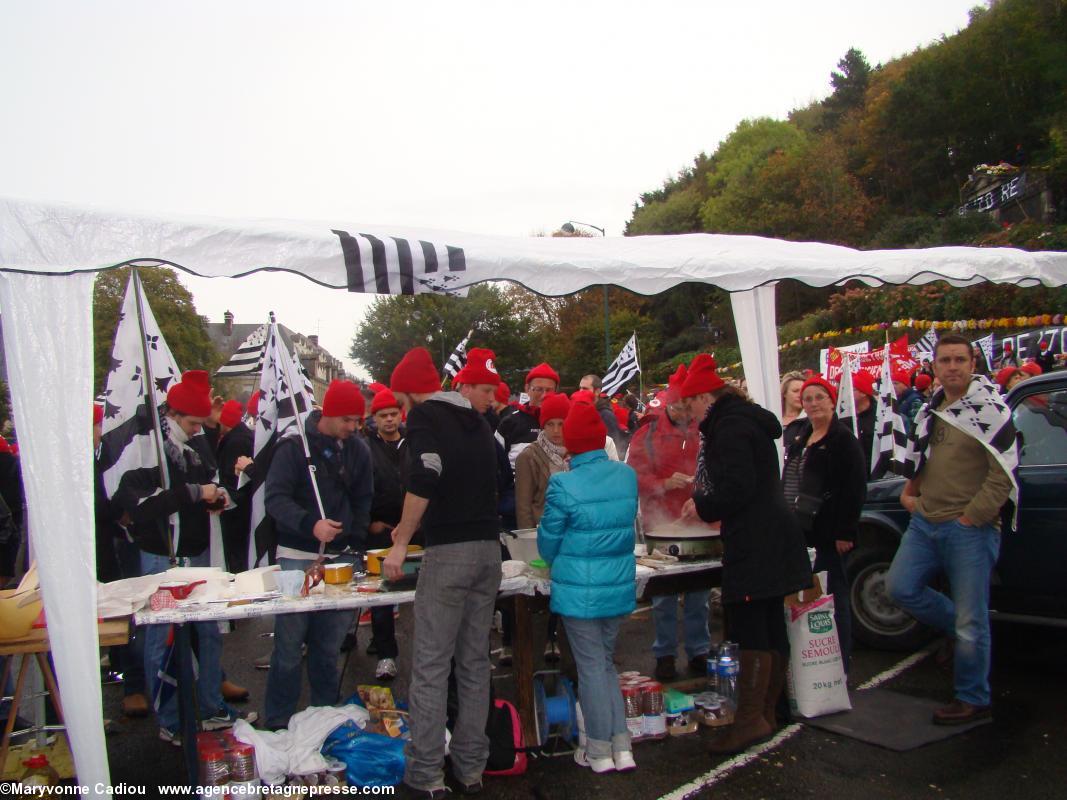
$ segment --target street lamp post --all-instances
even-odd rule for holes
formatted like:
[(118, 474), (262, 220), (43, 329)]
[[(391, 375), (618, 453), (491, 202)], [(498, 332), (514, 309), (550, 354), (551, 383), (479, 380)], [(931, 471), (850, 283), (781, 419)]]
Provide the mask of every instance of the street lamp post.
[[(604, 320), (605, 362), (605, 371), (610, 367), (611, 363), (610, 332), (610, 315), (608, 289), (608, 284), (603, 284)], [(561, 226), (560, 230), (569, 235), (573, 235), (576, 231), (574, 225), (579, 225), (596, 230), (604, 237), (606, 237), (605, 229), (601, 227), (587, 223), (575, 221), (567, 221)]]

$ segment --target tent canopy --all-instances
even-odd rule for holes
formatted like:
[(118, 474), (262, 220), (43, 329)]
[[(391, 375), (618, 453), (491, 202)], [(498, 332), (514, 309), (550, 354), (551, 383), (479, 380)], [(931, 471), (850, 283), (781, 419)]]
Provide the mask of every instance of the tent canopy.
[(70, 739), (80, 782), (105, 797), (109, 779), (97, 669), (95, 621), (96, 597), (91, 454), (92, 350), (91, 298), (93, 272), (128, 264), (168, 264), (201, 277), (237, 277), (263, 270), (295, 272), (327, 287), (379, 293), (455, 292), (485, 280), (510, 280), (544, 295), (565, 295), (593, 285), (614, 284), (642, 294), (654, 294), (686, 282), (710, 283), (730, 291), (750, 394), (773, 411), (779, 409), (777, 345), (773, 283), (789, 277), (819, 287), (857, 279), (872, 285), (947, 281), (959, 287), (985, 281), (1031, 285), (1067, 284), (1067, 253), (1032, 253), (1009, 249), (948, 248), (866, 252), (818, 243), (795, 243), (751, 237), (702, 234), (624, 238), (513, 238), (411, 228), (281, 221), (156, 218), (60, 205), (0, 199), (0, 306), (15, 416), (18, 420), (31, 537), (35, 549)]

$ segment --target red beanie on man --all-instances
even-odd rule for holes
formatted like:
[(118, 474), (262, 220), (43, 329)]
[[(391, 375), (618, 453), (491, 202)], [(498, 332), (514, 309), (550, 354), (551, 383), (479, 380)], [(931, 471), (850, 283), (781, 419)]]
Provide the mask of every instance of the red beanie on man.
[(365, 412), (366, 404), (359, 387), (354, 382), (343, 380), (332, 380), (323, 398), (322, 411), (322, 417), (332, 417), (353, 416), (362, 418)]
[(526, 375), (525, 384), (529, 385), (534, 379), (541, 378), (552, 380), (558, 388), (560, 380), (559, 374), (546, 362), (543, 362), (535, 367)]
[(926, 373), (920, 373), (915, 378), (915, 388), (920, 392), (925, 392), (932, 385), (932, 378)]
[(229, 400), (223, 405), (219, 421), (221, 425), (231, 429), (237, 427), (240, 423), (244, 413), (244, 409), (241, 403), (236, 400)]
[(852, 374), (852, 380), (853, 388), (873, 399), (876, 397), (873, 377), (867, 370), (861, 370)]
[(712, 392), (724, 386), (724, 381), (718, 376), (716, 362), (712, 356), (702, 352), (696, 356), (689, 366), (684, 382), (681, 386), (679, 393), (681, 398), (689, 398), (700, 394)]
[(911, 386), (911, 372), (901, 368), (891, 371), (891, 380), (895, 383), (900, 383), (909, 387)]
[(510, 400), (510, 390), (507, 384), (502, 381), (497, 385), (495, 393), (495, 401), (502, 404), (507, 405)]
[(594, 406), (584, 403), (577, 403), (572, 405), (564, 422), (563, 431), (564, 442), (568, 451), (575, 455), (604, 448), (607, 435), (607, 429), (597, 410)]
[(1012, 366), (1007, 366), (998, 371), (995, 377), (995, 382), (1003, 389), (1005, 388), (1010, 380), (1016, 373), (1020, 372), (1019, 368)]
[(670, 375), (668, 379), (668, 385), (665, 394), (665, 401), (667, 404), (676, 403), (681, 397), (680, 392), (682, 386), (685, 382), (688, 372), (686, 365), (684, 363), (679, 365), (675, 372)]
[(388, 387), (383, 384), (379, 382), (372, 382), (366, 387), (375, 394), (376, 394), (388, 388)]
[(1043, 373), (1042, 367), (1033, 361), (1029, 361), (1021, 365), (1019, 369), (1023, 372), (1032, 377), (1040, 375)]
[(201, 370), (191, 370), (183, 373), (180, 382), (173, 384), (169, 389), (167, 395), (167, 405), (173, 410), (181, 414), (198, 417), (209, 417), (212, 410), (212, 401), (210, 395), (210, 386), (208, 372)]
[(571, 394), (570, 399), (572, 404), (584, 403), (590, 405), (595, 405), (596, 399), (594, 393), (590, 390), (578, 390)]
[(467, 361), (465, 365), (453, 378), (453, 384), (462, 384), (470, 386), (477, 385), (496, 385), (500, 384), (500, 378), (494, 364), (495, 354), (491, 349), (473, 348), (467, 352)]
[(439, 375), (427, 349), (423, 347), (417, 347), (408, 351), (394, 369), (390, 379), (390, 387), (393, 392), (424, 394), (438, 392), (441, 388), (441, 383)]
[(387, 388), (385, 388), (375, 394), (371, 404), (371, 413), (375, 414), (379, 411), (386, 409), (394, 408), (399, 409), (400, 405), (392, 391)]
[(568, 398), (565, 393), (553, 393), (545, 396), (539, 409), (540, 413), (539, 418), (540, 424), (543, 428), (547, 422), (553, 419), (566, 419), (571, 407), (571, 402)]
[(262, 393), (260, 390), (256, 390), (249, 398), (247, 405), (247, 412), (250, 416), (255, 417), (258, 415), (258, 404)]

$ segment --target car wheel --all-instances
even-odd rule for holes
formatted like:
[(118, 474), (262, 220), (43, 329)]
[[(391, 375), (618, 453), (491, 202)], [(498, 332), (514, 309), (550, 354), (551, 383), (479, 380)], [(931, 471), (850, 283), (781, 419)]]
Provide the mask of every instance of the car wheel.
[(887, 585), (888, 572), (895, 552), (892, 548), (882, 546), (854, 550), (846, 560), (845, 569), (849, 583), (853, 622), (852, 634), (854, 639), (869, 647), (886, 650), (915, 650), (932, 638), (933, 632), (896, 606), (891, 600)]

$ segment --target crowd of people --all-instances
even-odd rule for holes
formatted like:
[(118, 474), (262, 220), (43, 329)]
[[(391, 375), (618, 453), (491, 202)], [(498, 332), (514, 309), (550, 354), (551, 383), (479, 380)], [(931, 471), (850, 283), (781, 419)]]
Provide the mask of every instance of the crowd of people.
[[(409, 543), (425, 547), (414, 607), (406, 787), (421, 796), (440, 797), (445, 790), (445, 699), (452, 679), (459, 699), (449, 751), (453, 784), (466, 794), (478, 792), (489, 751), (484, 725), (489, 708), (490, 635), (501, 577), (501, 530), (534, 529), (553, 581), (544, 660), (558, 660), (561, 623), (576, 663), (587, 741), (575, 760), (596, 772), (635, 769), (613, 658), (620, 626), (635, 608), (634, 534), (638, 516), (645, 529), (676, 523), (718, 530), (723, 546), (722, 598), (726, 637), (740, 645), (740, 692), (734, 725), (709, 745), (713, 754), (737, 752), (776, 730), (789, 650), (782, 599), (813, 584), (807, 547), (815, 551), (814, 572), (826, 572), (847, 673), (851, 650), (851, 612), (843, 559), (854, 545), (870, 467), (876, 393), (869, 374), (853, 375), (857, 435), (835, 415), (838, 387), (817, 373), (786, 373), (781, 380), (781, 418), (750, 401), (741, 386), (723, 379), (712, 355), (699, 354), (649, 397), (606, 398), (598, 375), (582, 376), (574, 393), (564, 393), (559, 373), (545, 362), (527, 371), (519, 403), (499, 377), (493, 351), (474, 347), (447, 392), (427, 350), (416, 347), (397, 364), (387, 385), (334, 381), (304, 423), (304, 437), (283, 436), (268, 462), (252, 453), (259, 392), (243, 403), (214, 396), (206, 371), (188, 371), (170, 387), (160, 415), (169, 488), (161, 490), (159, 471), (131, 470), (109, 499), (97, 471), (97, 576), (104, 581), (208, 563), (210, 515), (220, 515), (227, 566), (236, 573), (248, 567), (252, 493), (263, 486), (269, 533), (259, 544), (282, 569), (305, 570), (319, 558), (354, 563), (367, 549), (392, 547), (381, 568), (386, 579), (400, 579)], [(981, 613), (998, 547), (997, 516), (1010, 491), (1011, 477), (979, 438), (953, 427), (941, 412), (961, 400), (996, 394), (1043, 370), (1037, 362), (999, 364), (993, 382), (981, 375), (973, 346), (964, 338), (948, 333), (919, 371), (893, 373), (897, 407), (921, 456), (901, 501), (914, 516), (888, 579), (896, 603), (957, 642), (956, 699), (934, 719), (949, 725), (988, 714), (988, 619)], [(276, 616), (262, 726), (286, 727), (301, 698), (304, 661), (312, 706), (339, 702), (338, 658), (354, 630), (353, 612), (323, 611)], [(654, 599), (651, 649), (661, 681), (677, 678), (679, 612), (688, 671), (703, 676), (711, 649), (710, 589)], [(208, 731), (258, 717), (232, 708), (250, 693), (226, 679), (218, 624), (195, 625), (200, 723)], [(168, 626), (146, 626), (110, 654), (111, 666), (124, 675), (124, 714), (147, 716), (167, 644)], [(16, 453), (0, 440), (0, 571), (13, 577), (22, 512)], [(387, 681), (399, 674), (394, 610), (386, 605), (370, 611), (376, 680)], [(180, 744), (174, 697), (156, 707), (160, 739)], [(509, 663), (514, 622), (504, 607), (500, 664)], [(927, 586), (940, 570), (951, 576), (948, 596)], [(95, 408), (94, 429), (98, 446), (103, 409)]]

